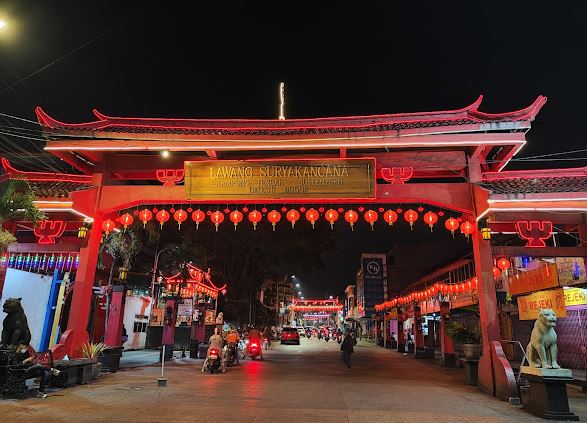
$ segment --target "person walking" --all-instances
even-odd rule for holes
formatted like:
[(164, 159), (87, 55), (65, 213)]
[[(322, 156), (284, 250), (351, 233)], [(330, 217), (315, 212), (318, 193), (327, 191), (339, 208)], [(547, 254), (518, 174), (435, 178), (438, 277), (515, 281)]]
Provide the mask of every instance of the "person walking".
[(353, 345), (354, 341), (350, 331), (347, 331), (341, 345), (342, 356), (344, 364), (347, 366), (347, 371), (351, 371), (351, 355), (354, 351)]

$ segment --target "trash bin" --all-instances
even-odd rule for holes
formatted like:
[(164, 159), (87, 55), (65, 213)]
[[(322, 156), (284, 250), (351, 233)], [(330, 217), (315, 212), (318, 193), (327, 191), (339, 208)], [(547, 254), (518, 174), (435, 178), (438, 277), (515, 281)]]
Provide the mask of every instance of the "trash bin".
[(198, 349), (199, 343), (197, 339), (194, 339), (190, 340), (190, 350), (189, 354), (190, 358), (197, 359), (198, 357)]

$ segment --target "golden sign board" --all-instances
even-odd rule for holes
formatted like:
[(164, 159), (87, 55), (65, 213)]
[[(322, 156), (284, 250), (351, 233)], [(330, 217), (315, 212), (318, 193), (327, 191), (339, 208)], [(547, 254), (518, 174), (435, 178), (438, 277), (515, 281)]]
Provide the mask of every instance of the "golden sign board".
[(185, 162), (185, 180), (186, 200), (232, 200), (255, 199), (305, 199), (322, 198), (345, 199), (360, 199), (375, 198), (375, 159), (331, 159), (329, 160), (302, 160), (240, 161), (236, 160), (218, 161)]
[(538, 318), (539, 309), (552, 309), (555, 313), (557, 317), (566, 317), (567, 315), (565, 304), (565, 294), (563, 288), (536, 292), (529, 295), (517, 297), (517, 301), (520, 320), (534, 320)]

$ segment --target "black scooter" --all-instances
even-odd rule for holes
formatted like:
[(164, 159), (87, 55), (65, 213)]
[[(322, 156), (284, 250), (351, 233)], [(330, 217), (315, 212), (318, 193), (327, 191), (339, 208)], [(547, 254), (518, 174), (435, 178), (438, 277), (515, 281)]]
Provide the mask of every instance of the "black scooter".
[(235, 364), (236, 362), (237, 348), (236, 344), (233, 343), (229, 343), (227, 347), (225, 358), (225, 361), (227, 366), (231, 366)]

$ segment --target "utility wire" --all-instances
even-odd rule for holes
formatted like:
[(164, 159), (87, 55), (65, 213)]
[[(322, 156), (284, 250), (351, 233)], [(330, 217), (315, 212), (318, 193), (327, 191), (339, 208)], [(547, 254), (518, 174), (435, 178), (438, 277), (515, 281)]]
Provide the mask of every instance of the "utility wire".
[(27, 122), (32, 124), (39, 125), (39, 123), (35, 121), (30, 120), (23, 118), (11, 115), (10, 114), (0, 113), (0, 116), (4, 116), (5, 117), (14, 119)]
[(0, 90), (0, 94), (2, 94), (13, 87), (23, 82), (45, 70), (59, 62), (74, 54), (78, 51), (89, 45), (102, 37), (116, 28), (116, 26), (110, 28), (78, 47), (72, 50), (68, 53), (54, 60), (48, 64), (40, 68), (26, 76), (15, 82)]

